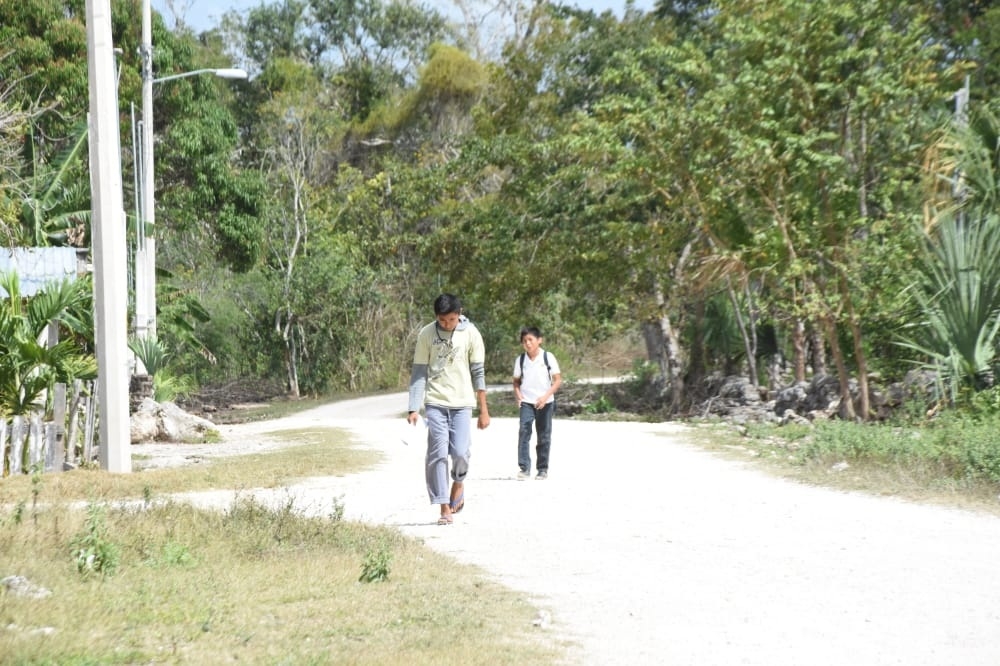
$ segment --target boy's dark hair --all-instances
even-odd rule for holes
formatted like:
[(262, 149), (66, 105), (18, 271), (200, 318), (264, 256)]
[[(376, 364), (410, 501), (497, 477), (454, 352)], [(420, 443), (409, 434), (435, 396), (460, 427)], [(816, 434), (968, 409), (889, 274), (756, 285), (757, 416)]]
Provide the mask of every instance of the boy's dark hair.
[(539, 328), (535, 326), (526, 326), (521, 329), (520, 334), (520, 339), (522, 342), (526, 335), (531, 335), (535, 337), (540, 339), (543, 337), (541, 333)]
[(434, 300), (434, 312), (436, 316), (453, 313), (462, 313), (462, 304), (459, 298), (452, 294), (446, 293), (442, 293)]

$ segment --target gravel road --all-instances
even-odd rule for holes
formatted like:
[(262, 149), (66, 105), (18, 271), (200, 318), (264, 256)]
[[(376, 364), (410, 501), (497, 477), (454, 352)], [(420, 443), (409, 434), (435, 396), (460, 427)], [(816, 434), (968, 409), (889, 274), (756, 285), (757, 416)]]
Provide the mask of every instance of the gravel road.
[[(404, 393), (335, 403), (277, 421), (220, 427), (226, 443), (203, 447), (155, 444), (134, 446), (132, 451), (171, 465), (171, 456), (234, 455), (272, 446), (258, 435), (279, 429), (324, 426), (349, 429), (361, 445), (383, 452), (385, 461), (375, 469), (346, 477), (309, 479), (279, 493), (296, 496), (296, 505), (326, 516), (333, 498), (342, 497), (346, 518), (391, 525), (456, 559), (478, 565), (507, 586), (524, 592), (552, 617), (545, 630), (577, 645), (570, 657), (575, 665), (662, 664), (681, 666), (886, 666), (996, 666), (1000, 661), (1000, 519), (987, 515), (811, 487), (773, 478), (746, 465), (710, 454), (686, 442), (685, 427), (675, 424), (600, 423), (555, 419), (549, 480), (516, 481), (517, 420), (495, 417), (489, 430), (473, 432), (472, 465), (466, 485), (466, 507), (453, 526), (436, 526), (437, 507), (429, 505), (423, 481), (423, 446), (404, 444)], [(190, 500), (202, 505), (229, 506), (232, 492), (195, 493)]]

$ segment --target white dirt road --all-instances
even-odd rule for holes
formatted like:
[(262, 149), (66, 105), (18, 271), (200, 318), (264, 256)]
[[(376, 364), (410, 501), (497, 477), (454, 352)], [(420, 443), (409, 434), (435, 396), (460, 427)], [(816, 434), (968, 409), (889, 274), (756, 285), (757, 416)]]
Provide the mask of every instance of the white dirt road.
[[(549, 480), (516, 481), (516, 419), (494, 418), (489, 430), (475, 432), (465, 508), (453, 526), (436, 526), (437, 507), (429, 505), (423, 482), (423, 448), (402, 443), (404, 394), (339, 402), (278, 421), (221, 427), (226, 443), (203, 447), (187, 445), (138, 445), (132, 451), (166, 461), (173, 455), (237, 454), (261, 448), (261, 432), (315, 426), (349, 429), (360, 444), (385, 453), (384, 463), (372, 470), (347, 477), (310, 479), (279, 492), (304, 510), (326, 515), (339, 497), (347, 518), (389, 525), (458, 560), (479, 565), (506, 586), (525, 592), (552, 616), (547, 631), (578, 646), (570, 655), (574, 665), (661, 664), (680, 666), (889, 666), (996, 666), (1000, 661), (1000, 518), (967, 512), (810, 487), (773, 478), (746, 465), (717, 457), (685, 442), (685, 428), (675, 424), (598, 423), (556, 419)], [(234, 495), (230, 491), (193, 495), (192, 502), (226, 507)]]

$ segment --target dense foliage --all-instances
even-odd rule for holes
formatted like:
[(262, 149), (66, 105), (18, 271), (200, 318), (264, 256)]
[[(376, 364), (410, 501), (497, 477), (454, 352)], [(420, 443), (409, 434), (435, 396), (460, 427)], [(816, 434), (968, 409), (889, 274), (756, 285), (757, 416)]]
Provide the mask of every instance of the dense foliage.
[[(869, 418), (868, 376), (895, 378), (916, 365), (934, 369), (948, 401), (994, 384), (1000, 304), (996, 300), (997, 128), (987, 101), (994, 97), (998, 10), (987, 3), (774, 0), (660, 1), (655, 11), (594, 14), (543, 2), (455, 3), (468, 11), (442, 13), (405, 0), (304, 0), (263, 4), (202, 34), (154, 16), (155, 76), (213, 67), (244, 66), (252, 76), (239, 84), (198, 75), (157, 85), (155, 103), (159, 337), (171, 351), (172, 371), (205, 383), (278, 378), (291, 394), (398, 387), (405, 382), (413, 334), (429, 317), (432, 298), (445, 289), (460, 294), (491, 348), (490, 374), (504, 380), (520, 325), (537, 324), (572, 367), (596, 342), (624, 332), (642, 335), (666, 404), (681, 411), (697, 396), (706, 375), (738, 372), (771, 389), (823, 372), (839, 376), (843, 417)], [(75, 184), (87, 179), (73, 131), (87, 111), (81, 2), (0, 4), (0, 226), (11, 241), (74, 242), (65, 229), (86, 223)], [(132, 168), (130, 128), (139, 89), (139, 10), (134, 0), (112, 2), (122, 75), (119, 93), (126, 172)], [(957, 115), (953, 104), (968, 77), (972, 97)], [(491, 8), (494, 33), (477, 30)]]

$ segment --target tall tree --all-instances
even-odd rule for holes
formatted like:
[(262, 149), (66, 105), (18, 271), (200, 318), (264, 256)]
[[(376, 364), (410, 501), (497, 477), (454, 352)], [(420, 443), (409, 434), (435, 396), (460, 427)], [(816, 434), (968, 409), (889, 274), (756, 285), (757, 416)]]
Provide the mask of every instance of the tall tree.
[[(273, 327), (284, 347), (286, 382), (290, 395), (299, 397), (299, 357), (307, 342), (304, 338), (295, 293), (297, 263), (309, 250), (311, 224), (317, 221), (313, 206), (318, 189), (333, 178), (326, 145), (338, 143), (343, 131), (343, 122), (326, 110), (334, 106), (324, 96), (317, 79), (309, 77), (306, 85), (297, 90), (283, 90), (260, 109), (261, 129), (259, 139), (264, 157), (262, 164), (265, 178), (272, 187), (272, 205), (268, 207), (268, 264), (273, 267), (280, 285), (280, 299), (274, 311)], [(273, 67), (295, 70), (305, 68), (304, 64), (284, 59), (274, 62)]]
[[(929, 39), (921, 14), (886, 3), (841, 3), (835, 6), (792, 0), (776, 0), (765, 3), (722, 2), (712, 28), (718, 42), (712, 60), (718, 82), (698, 106), (698, 117), (716, 128), (711, 158), (725, 166), (727, 176), (710, 200), (725, 202), (709, 211), (709, 219), (733, 220), (734, 211), (752, 242), (743, 247), (747, 265), (773, 272), (774, 303), (794, 322), (799, 317), (821, 329), (838, 371), (843, 416), (854, 417), (847, 358), (850, 354), (858, 367), (861, 419), (869, 416), (863, 324), (866, 309), (876, 307), (884, 284), (865, 279), (891, 258), (889, 237), (907, 237), (916, 204), (913, 170), (919, 146), (929, 138), (936, 103), (942, 98), (940, 69), (933, 49), (922, 49)], [(843, 326), (853, 342), (849, 353), (842, 348), (840, 335)], [(716, 223), (718, 237), (727, 237)]]

